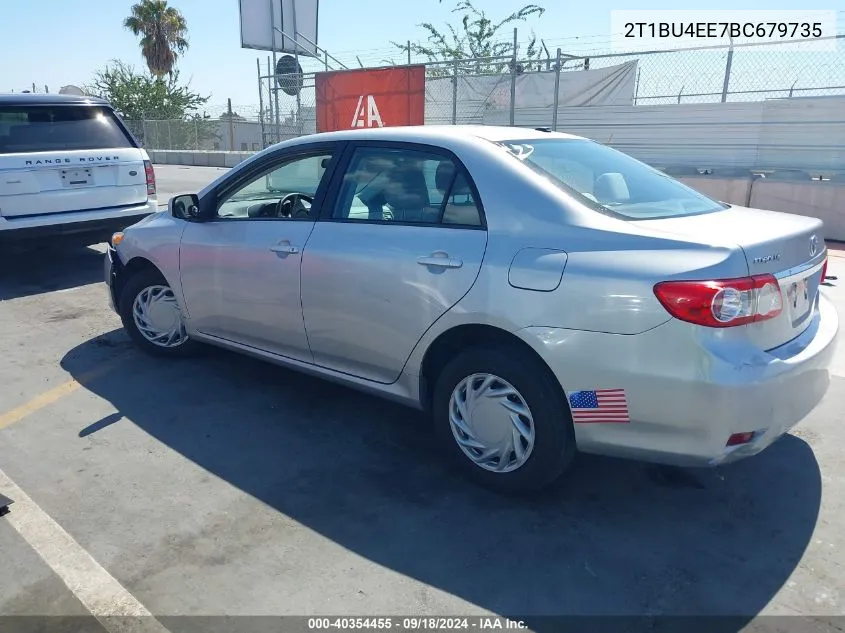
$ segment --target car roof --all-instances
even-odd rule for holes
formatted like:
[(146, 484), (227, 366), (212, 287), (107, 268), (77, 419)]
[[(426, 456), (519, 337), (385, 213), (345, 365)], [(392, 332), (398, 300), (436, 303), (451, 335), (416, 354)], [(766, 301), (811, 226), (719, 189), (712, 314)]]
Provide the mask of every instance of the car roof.
[(96, 97), (62, 94), (24, 93), (0, 93), (0, 105), (17, 105), (21, 106), (30, 105), (96, 105), (98, 106), (109, 105), (107, 101)]
[(341, 140), (373, 140), (415, 142), (433, 141), (453, 139), (457, 136), (473, 140), (482, 139), (490, 141), (525, 140), (556, 138), (581, 139), (583, 137), (557, 132), (552, 132), (531, 128), (478, 125), (422, 125), (418, 126), (400, 126), (380, 128), (366, 128), (313, 134), (296, 139), (311, 142)]
[[(582, 137), (558, 132), (548, 132), (540, 129), (516, 127), (477, 125), (420, 125), (416, 126), (397, 126), (381, 128), (367, 128), (307, 134), (282, 141), (267, 147), (236, 166), (235, 170), (245, 169), (254, 162), (269, 154), (281, 149), (332, 141), (374, 140), (426, 144), (445, 147), (454, 146), (455, 140), (462, 140), (467, 143), (476, 144), (484, 140), (492, 142), (514, 140), (547, 139), (551, 138), (587, 140)], [(199, 192), (201, 196), (214, 186), (213, 181)]]

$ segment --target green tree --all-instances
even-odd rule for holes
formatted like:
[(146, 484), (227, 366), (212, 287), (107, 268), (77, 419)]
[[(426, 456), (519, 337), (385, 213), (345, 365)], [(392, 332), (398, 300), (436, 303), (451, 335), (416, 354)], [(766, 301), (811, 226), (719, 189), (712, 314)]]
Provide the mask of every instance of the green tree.
[[(525, 21), (531, 17), (540, 17), (545, 12), (544, 8), (536, 4), (527, 4), (518, 10), (503, 18), (496, 20), (490, 18), (485, 11), (476, 7), (471, 0), (458, 0), (451, 12), (461, 15), (459, 27), (447, 23), (446, 31), (429, 22), (418, 24), (427, 34), (424, 40), (410, 43), (410, 53), (424, 57), (430, 62), (457, 61), (461, 62), (458, 67), (460, 73), (483, 74), (495, 74), (511, 71), (512, 61), (504, 59), (483, 62), (483, 58), (498, 58), (513, 57), (514, 51), (510, 28), (516, 23)], [(537, 39), (533, 32), (523, 55), (517, 47), (516, 55), (522, 57), (521, 61), (539, 60), (541, 52), (537, 45)], [(450, 67), (430, 67), (429, 74), (434, 76), (451, 75), (454, 70)], [(409, 50), (409, 43), (390, 42), (396, 47), (407, 54)]]
[(124, 27), (141, 37), (140, 43), (142, 54), (151, 73), (159, 79), (172, 73), (177, 60), (189, 47), (187, 36), (187, 24), (183, 15), (175, 8), (168, 6), (167, 0), (142, 0), (131, 7), (131, 15), (124, 20)]
[(232, 112), (231, 117), (228, 112), (225, 112), (220, 115), (220, 120), (228, 121), (230, 118), (234, 121), (246, 121), (247, 119), (236, 112)]
[(131, 65), (116, 60), (95, 74), (91, 83), (85, 86), (85, 93), (106, 99), (129, 125), (133, 132), (145, 146), (151, 149), (179, 149), (200, 148), (205, 142), (219, 137), (219, 124), (200, 114), (200, 110), (210, 99), (192, 91), (189, 84), (181, 85), (178, 71), (172, 72), (165, 80), (148, 73), (137, 72)]

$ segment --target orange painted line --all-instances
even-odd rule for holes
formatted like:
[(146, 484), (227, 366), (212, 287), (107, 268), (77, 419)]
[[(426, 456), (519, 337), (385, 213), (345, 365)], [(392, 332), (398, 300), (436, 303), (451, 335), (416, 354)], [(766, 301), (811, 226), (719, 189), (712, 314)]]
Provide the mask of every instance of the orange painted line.
[(108, 372), (125, 359), (125, 357), (118, 357), (90, 371), (80, 375), (78, 379), (69, 380), (40, 394), (29, 401), (4, 413), (0, 413), (0, 429), (3, 429), (54, 403), (77, 390), (86, 383)]

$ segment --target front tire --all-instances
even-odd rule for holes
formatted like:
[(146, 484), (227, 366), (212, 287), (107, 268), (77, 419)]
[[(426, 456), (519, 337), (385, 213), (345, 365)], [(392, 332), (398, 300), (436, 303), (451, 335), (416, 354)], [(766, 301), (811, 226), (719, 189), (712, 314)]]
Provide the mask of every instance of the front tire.
[(576, 449), (572, 420), (561, 390), (548, 369), (535, 357), (517, 348), (495, 348), (491, 349), (470, 349), (459, 354), (444, 367), (436, 382), (432, 403), (435, 431), (441, 448), (462, 472), (472, 480), (499, 493), (522, 494), (545, 488), (560, 476), (573, 459)]
[(189, 338), (185, 330), (183, 319), (173, 292), (164, 277), (156, 271), (146, 270), (132, 275), (126, 282), (121, 292), (119, 303), (119, 313), (125, 330), (136, 345), (144, 351), (152, 355), (162, 357), (183, 357), (193, 354), (197, 348), (197, 343)]

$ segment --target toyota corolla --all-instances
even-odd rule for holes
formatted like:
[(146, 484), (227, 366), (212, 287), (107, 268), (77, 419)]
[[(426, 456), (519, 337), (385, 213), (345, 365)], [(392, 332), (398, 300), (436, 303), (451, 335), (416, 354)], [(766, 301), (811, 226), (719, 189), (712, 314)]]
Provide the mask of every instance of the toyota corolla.
[(828, 263), (821, 220), (716, 202), (631, 157), (590, 140), (546, 131), (493, 127), (429, 126), (359, 130), (312, 135), (291, 140), (261, 151), (196, 194), (174, 197), (168, 208), (115, 235), (105, 263), (111, 301), (131, 338), (144, 350), (165, 358), (185, 356), (202, 344), (221, 346), (386, 397), (429, 412), (442, 450), (473, 479), (499, 491), (520, 492), (545, 486), (562, 475), (576, 451), (680, 465), (713, 466), (760, 452), (806, 416), (825, 395), (838, 328), (838, 315), (820, 290)]

